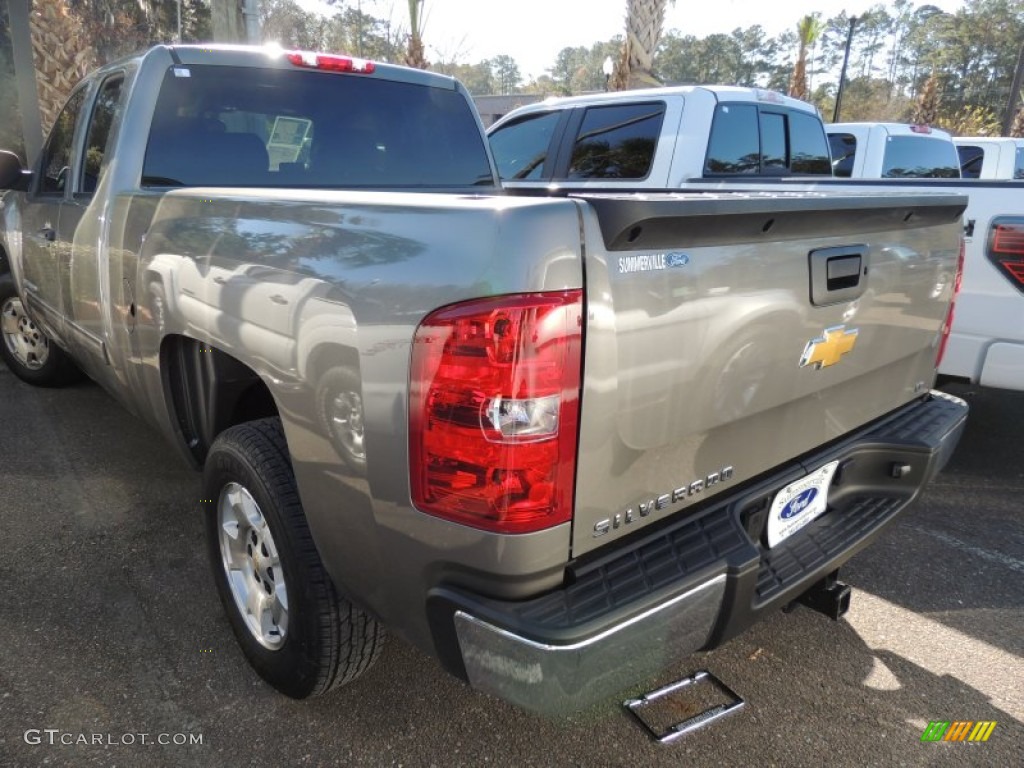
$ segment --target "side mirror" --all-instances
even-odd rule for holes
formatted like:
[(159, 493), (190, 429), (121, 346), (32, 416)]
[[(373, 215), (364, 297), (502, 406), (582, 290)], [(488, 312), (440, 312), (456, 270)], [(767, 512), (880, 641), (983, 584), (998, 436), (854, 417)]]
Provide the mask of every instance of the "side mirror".
[(18, 156), (11, 152), (0, 149), (0, 189), (26, 191), (31, 177), (31, 172), (24, 169)]

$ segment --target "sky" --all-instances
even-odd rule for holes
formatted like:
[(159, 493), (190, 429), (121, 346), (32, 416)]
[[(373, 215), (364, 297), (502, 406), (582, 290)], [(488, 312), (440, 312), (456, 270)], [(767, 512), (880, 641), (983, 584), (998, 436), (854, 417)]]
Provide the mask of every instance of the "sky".
[[(426, 22), (424, 33), (428, 59), (473, 63), (505, 53), (515, 59), (526, 81), (538, 76), (553, 64), (559, 51), (568, 46), (588, 46), (623, 33), (626, 0), (425, 0)], [(668, 7), (664, 29), (702, 37), (717, 32), (730, 32), (735, 28), (761, 24), (771, 36), (794, 26), (802, 16), (817, 11), (827, 19), (844, 11), (855, 15), (876, 4), (877, 0), (712, 0), (706, 4), (693, 0), (677, 0)], [(361, 0), (365, 12), (405, 24), (407, 13), (406, 0)], [(952, 12), (963, 5), (959, 0), (916, 0), (915, 5), (931, 4)], [(316, 4), (317, 0), (301, 0), (307, 8)]]

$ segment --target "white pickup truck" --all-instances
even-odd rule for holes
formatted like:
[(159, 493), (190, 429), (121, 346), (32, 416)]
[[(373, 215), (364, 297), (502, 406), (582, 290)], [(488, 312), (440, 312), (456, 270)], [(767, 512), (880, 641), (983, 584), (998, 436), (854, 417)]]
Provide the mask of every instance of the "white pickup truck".
[(989, 180), (1024, 180), (1024, 138), (994, 137), (957, 137), (953, 140), (959, 155), (961, 174), (962, 178)]
[(865, 179), (953, 179), (960, 178), (960, 162), (950, 134), (930, 126), (893, 123), (852, 122), (830, 124), (826, 126), (830, 147), (834, 176), (842, 178)]
[[(827, 125), (835, 174), (856, 179), (882, 179), (887, 184), (902, 182), (947, 191), (950, 187), (969, 194), (969, 204), (965, 214), (965, 265), (949, 343), (939, 371), (942, 375), (987, 386), (1024, 390), (1024, 214), (1024, 184), (1013, 179), (1020, 178), (1018, 168), (1024, 160), (1024, 140), (1004, 138), (953, 139), (947, 132), (923, 126), (886, 123), (850, 123)], [(937, 286), (949, 276), (940, 271), (935, 274)]]
[[(878, 193), (881, 184), (885, 194), (915, 192), (970, 194), (970, 204), (965, 215), (965, 269), (952, 323), (952, 334), (938, 372), (944, 375), (996, 387), (1024, 390), (1024, 218), (1012, 214), (1024, 210), (1022, 182), (960, 179), (958, 154), (948, 133), (925, 126), (860, 123), (823, 124), (813, 106), (766, 90), (719, 86), (690, 86), (553, 99), (515, 109), (489, 129), (489, 140), (504, 187), (520, 195), (543, 190), (555, 195), (584, 192), (653, 193), (684, 189), (755, 192), (804, 191)], [(909, 281), (910, 295), (944, 295), (958, 275), (947, 255), (890, 243), (875, 258), (893, 262)], [(875, 270), (876, 293), (888, 292), (882, 272)]]

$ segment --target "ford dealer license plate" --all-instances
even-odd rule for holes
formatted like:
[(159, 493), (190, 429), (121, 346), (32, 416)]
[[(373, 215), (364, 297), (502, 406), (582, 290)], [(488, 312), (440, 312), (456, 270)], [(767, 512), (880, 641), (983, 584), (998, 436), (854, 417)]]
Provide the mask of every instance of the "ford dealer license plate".
[(839, 462), (834, 461), (823, 466), (814, 472), (782, 489), (774, 498), (769, 514), (767, 526), (767, 542), (769, 547), (773, 547), (811, 522), (826, 511), (828, 491)]

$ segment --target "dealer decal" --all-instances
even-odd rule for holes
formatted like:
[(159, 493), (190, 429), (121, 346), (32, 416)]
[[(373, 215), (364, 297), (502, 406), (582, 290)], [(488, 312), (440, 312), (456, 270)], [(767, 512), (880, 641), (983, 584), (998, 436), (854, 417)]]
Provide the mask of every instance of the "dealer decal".
[(690, 260), (688, 254), (677, 252), (664, 252), (658, 253), (618, 257), (618, 270), (620, 274), (640, 272), (660, 271), (673, 268), (684, 267), (688, 265)]

